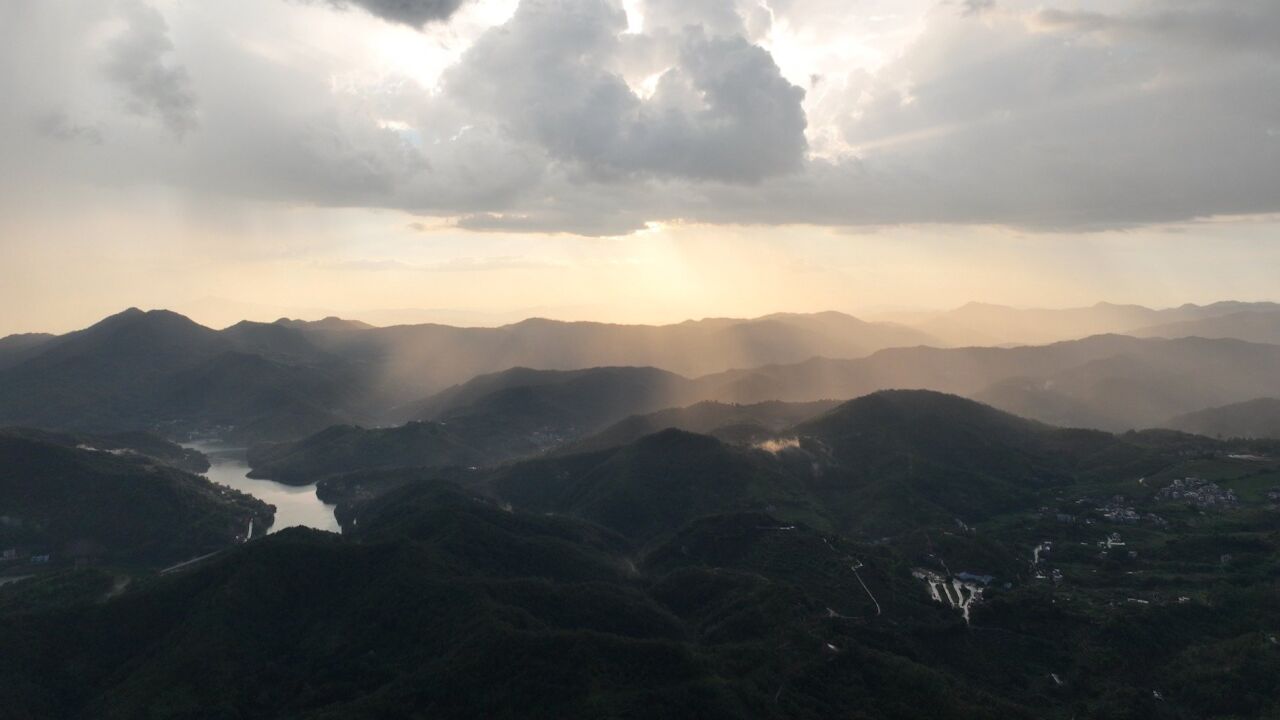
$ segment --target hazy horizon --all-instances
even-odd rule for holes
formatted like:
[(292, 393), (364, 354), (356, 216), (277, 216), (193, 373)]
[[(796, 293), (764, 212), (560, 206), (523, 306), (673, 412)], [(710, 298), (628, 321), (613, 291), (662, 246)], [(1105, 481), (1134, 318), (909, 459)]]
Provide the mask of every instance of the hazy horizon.
[(713, 314), (666, 319), (625, 321), (606, 316), (575, 315), (576, 308), (531, 308), (489, 312), (450, 308), (379, 308), (364, 310), (337, 310), (329, 308), (269, 307), (209, 299), (185, 305), (151, 307), (134, 305), (106, 309), (81, 323), (60, 327), (6, 331), (0, 326), (0, 337), (32, 333), (61, 334), (87, 327), (103, 319), (130, 309), (146, 311), (163, 310), (175, 312), (211, 329), (224, 329), (242, 321), (268, 323), (283, 320), (316, 321), (331, 318), (360, 322), (376, 327), (428, 324), (444, 325), (462, 328), (498, 328), (537, 318), (569, 323), (579, 322), (647, 326), (664, 326), (711, 320), (751, 320), (774, 315), (808, 315), (835, 312), (869, 322), (898, 324), (908, 326), (972, 306), (983, 306), (1020, 311), (1042, 311), (1053, 312), (1083, 310), (1102, 306), (1143, 308), (1156, 311), (1168, 311), (1188, 306), (1205, 307), (1227, 303), (1266, 304), (1279, 302), (1269, 298), (1246, 300), (1235, 298), (1221, 298), (1200, 303), (1190, 302), (1167, 305), (1146, 305), (1139, 303), (1119, 303), (1101, 300), (1085, 304), (1054, 307), (1015, 305), (974, 300), (947, 307), (922, 307), (874, 306), (856, 310), (825, 308), (809, 310), (775, 310), (753, 315)]

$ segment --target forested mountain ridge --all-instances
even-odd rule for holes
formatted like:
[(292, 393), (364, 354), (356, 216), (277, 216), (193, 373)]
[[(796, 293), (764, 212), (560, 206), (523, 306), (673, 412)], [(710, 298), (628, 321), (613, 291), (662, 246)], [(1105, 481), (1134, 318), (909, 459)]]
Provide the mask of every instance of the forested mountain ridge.
[(233, 334), (230, 338), (171, 312), (130, 309), (86, 329), (45, 341), (38, 353), (19, 364), (0, 371), (0, 422), (82, 431), (154, 430), (175, 436), (197, 432), (258, 437), (291, 436), (313, 432), (345, 418), (360, 417), (368, 402), (366, 384), (346, 362), (317, 358), (298, 364), (256, 353)]
[[(527, 456), (589, 436), (627, 417), (707, 401), (734, 403), (839, 401), (891, 388), (925, 388), (972, 397), (1018, 414), (1059, 425), (1089, 426), (1114, 431), (1158, 425), (1186, 413), (1267, 396), (1280, 382), (1280, 346), (1222, 338), (1145, 339), (1108, 334), (1048, 345), (1007, 348), (896, 347), (853, 358), (811, 357), (800, 362), (739, 368), (693, 377), (654, 367), (608, 366), (560, 370), (547, 368), (580, 361), (555, 354), (574, 343), (558, 333), (589, 331), (572, 324), (529, 323), (514, 331), (519, 352), (542, 347), (542, 368), (517, 367), (477, 376), (424, 397), (419, 391), (441, 367), (434, 358), (418, 355), (439, 347), (416, 340), (402, 347), (394, 338), (444, 330), (423, 327), (373, 328), (345, 321), (240, 323), (223, 331), (209, 330), (171, 312), (129, 310), (84, 330), (27, 344), (28, 358), (0, 370), (0, 422), (84, 432), (148, 430), (172, 437), (211, 435), (242, 442), (296, 440), (337, 424), (379, 425), (415, 419), (449, 423), (464, 443), (499, 459)], [(833, 343), (847, 321), (826, 316), (771, 316), (768, 322), (706, 321), (684, 328), (681, 333), (722, 333), (738, 327), (834, 328)], [(802, 343), (788, 352), (811, 353), (816, 345)], [(610, 326), (608, 332), (639, 332), (635, 326)], [(400, 383), (401, 374), (418, 378)]]
[[(408, 468), (398, 488), (348, 502), (344, 537), (295, 528), (245, 545), (100, 604), (75, 604), (0, 613), (0, 700), (14, 717), (259, 716), (373, 718), (429, 712), (438, 717), (680, 716), (719, 717), (1053, 718), (1135, 716), (1177, 720), (1265, 716), (1278, 708), (1280, 663), (1268, 639), (1280, 625), (1275, 594), (1275, 511), (1255, 492), (1257, 472), (1280, 473), (1280, 460), (1239, 460), (1235, 454), (1274, 455), (1275, 444), (1240, 445), (1166, 432), (1123, 435), (1053, 428), (959, 398), (928, 392), (885, 392), (852, 401), (777, 434), (772, 444), (734, 445), (677, 430), (659, 432), (620, 448), (531, 461), (493, 470)], [(1182, 496), (1192, 470), (1218, 479)], [(1241, 494), (1230, 506), (1196, 505), (1225, 495), (1227, 485)]]
[(157, 566), (220, 550), (244, 540), (254, 532), (265, 533), (272, 523), (273, 509), (261, 501), (180, 470), (139, 453), (80, 448), (33, 431), (0, 430), (0, 546), (13, 552), (18, 561), (28, 556), (42, 556), (60, 563), (77, 559)]
[(1218, 437), (1261, 438), (1280, 439), (1280, 399), (1267, 397), (1202, 410), (1175, 417), (1164, 424), (1168, 427), (1207, 436)]

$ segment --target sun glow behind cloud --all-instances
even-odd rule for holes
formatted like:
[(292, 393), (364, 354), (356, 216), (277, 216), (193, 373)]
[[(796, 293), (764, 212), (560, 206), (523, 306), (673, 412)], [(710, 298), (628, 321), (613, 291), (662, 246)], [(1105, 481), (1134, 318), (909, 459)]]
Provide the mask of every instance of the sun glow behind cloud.
[(488, 28), (500, 25), (509, 19), (518, 5), (518, 0), (477, 0), (464, 4), (448, 25), (430, 25), (421, 30), (387, 23), (376, 23), (377, 27), (366, 30), (366, 40), (370, 51), (365, 63), (382, 69), (387, 75), (410, 77), (425, 89), (434, 89), (445, 69), (456, 62), (479, 34)]

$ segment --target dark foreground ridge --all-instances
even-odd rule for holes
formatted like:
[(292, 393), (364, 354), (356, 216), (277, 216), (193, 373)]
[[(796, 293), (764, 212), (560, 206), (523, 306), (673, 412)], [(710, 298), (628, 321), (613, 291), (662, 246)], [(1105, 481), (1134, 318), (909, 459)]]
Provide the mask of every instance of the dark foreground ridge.
[(326, 480), (342, 496), (344, 536), (292, 528), (161, 576), (146, 576), (105, 603), (75, 569), (0, 589), (0, 705), (14, 718), (213, 717), (380, 718), (388, 717), (1191, 718), (1263, 717), (1280, 710), (1280, 605), (1277, 587), (1280, 516), (1266, 484), (1280, 473), (1275, 444), (1224, 442), (1171, 432), (1118, 434), (1050, 428), (955, 396), (900, 390), (859, 398), (758, 442), (736, 443), (679, 430), (665, 430), (621, 446), (486, 469), (410, 467), (369, 470)]

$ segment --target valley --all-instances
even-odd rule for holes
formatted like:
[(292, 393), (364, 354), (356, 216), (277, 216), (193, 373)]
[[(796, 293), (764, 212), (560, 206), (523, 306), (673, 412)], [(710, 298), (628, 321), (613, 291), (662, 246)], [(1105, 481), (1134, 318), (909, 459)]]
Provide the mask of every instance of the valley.
[(288, 485), (269, 480), (249, 478), (250, 467), (244, 459), (244, 448), (233, 448), (205, 443), (193, 443), (187, 446), (200, 452), (210, 459), (211, 466), (205, 475), (210, 481), (250, 495), (276, 508), (274, 518), (268, 532), (274, 533), (289, 527), (302, 526), (327, 531), (338, 531), (339, 527), (333, 515), (333, 507), (322, 502), (316, 496), (315, 488), (310, 485)]
[[(922, 716), (903, 697), (925, 697), (933, 714), (1021, 717), (1121, 716), (1137, 707), (1149, 718), (1231, 717), (1266, 712), (1280, 688), (1257, 674), (1280, 668), (1275, 575), (1280, 566), (1280, 439), (1220, 438), (1099, 421), (1095, 430), (1041, 422), (1063, 408), (1039, 394), (998, 395), (1004, 377), (1143, 376), (1142, 392), (1172, 398), (1155, 368), (1204, 367), (1226, 395), (1269, 384), (1272, 346), (1099, 337), (1049, 346), (1006, 349), (887, 349), (864, 357), (735, 370), (691, 378), (655, 368), (516, 369), (479, 376), (422, 400), (394, 405), (406, 423), (332, 424), (317, 431), (268, 419), (294, 412), (253, 391), (231, 404), (223, 397), (182, 421), (65, 423), (56, 430), (4, 430), (7, 468), (34, 452), (25, 478), (49, 483), (62, 461), (82, 464), (85, 487), (139, 493), (153, 475), (221, 504), (223, 535), (183, 539), (216, 515), (193, 499), (165, 511), (137, 501), (59, 499), (56, 514), (40, 505), (16, 512), (21, 483), (4, 495), (7, 555), (0, 573), (0, 641), (13, 648), (0, 670), (19, 682), (0, 693), (20, 717), (129, 717), (153, 702), (271, 716), (366, 717), (425, 704), (461, 718), (517, 705), (563, 715), (648, 716), (656, 707), (708, 717), (827, 717), (831, 712), (909, 718)], [(1039, 387), (1084, 401), (1098, 419), (1120, 407), (1055, 380)], [(110, 538), (129, 523), (158, 532), (144, 547), (113, 550)], [(1037, 407), (1031, 420), (953, 392)], [(325, 391), (373, 414), (371, 397)], [(912, 380), (950, 391), (881, 389)], [(57, 639), (59, 626), (76, 626), (80, 645)], [(261, 362), (288, 364), (295, 343)], [(1196, 402), (1185, 388), (1160, 408)], [(275, 427), (244, 442), (259, 421)], [(167, 429), (181, 446), (146, 433)], [(485, 678), (507, 677), (498, 696)], [(210, 661), (225, 674), (194, 673)], [(81, 675), (59, 669), (69, 656)], [(565, 653), (590, 660), (565, 666)], [(23, 376), (47, 361), (34, 356)]]

